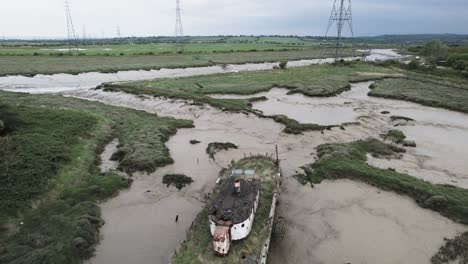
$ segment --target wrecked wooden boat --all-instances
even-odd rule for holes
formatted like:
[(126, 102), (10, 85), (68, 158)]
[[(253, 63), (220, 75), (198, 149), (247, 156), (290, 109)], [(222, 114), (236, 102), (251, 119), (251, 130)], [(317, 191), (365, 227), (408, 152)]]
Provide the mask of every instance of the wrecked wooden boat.
[(230, 168), (222, 171), (212, 194), (202, 212), (199, 213), (187, 235), (186, 239), (176, 251), (171, 261), (172, 264), (179, 263), (265, 263), (272, 231), (280, 178), (276, 161), (270, 157), (260, 155), (242, 159), (232, 164)]
[[(213, 237), (213, 248), (215, 252), (221, 255), (228, 255), (231, 240), (242, 240), (249, 235), (253, 225), (255, 215), (258, 205), (260, 194), (260, 180), (254, 178), (255, 170), (233, 170), (231, 175), (225, 182), (217, 198), (215, 199), (210, 212), (209, 218), (210, 230)], [(253, 178), (245, 178), (239, 174), (250, 175)]]

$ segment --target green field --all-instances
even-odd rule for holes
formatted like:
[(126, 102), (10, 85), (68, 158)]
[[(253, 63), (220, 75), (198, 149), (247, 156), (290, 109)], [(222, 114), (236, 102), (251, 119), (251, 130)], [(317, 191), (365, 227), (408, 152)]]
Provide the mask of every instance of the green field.
[[(367, 140), (341, 144), (326, 144), (318, 147), (318, 161), (304, 167), (305, 174), (297, 176), (304, 183), (309, 181), (312, 185), (317, 184), (324, 180), (349, 179), (363, 182), (381, 189), (394, 192), (410, 197), (420, 206), (437, 212), (459, 223), (468, 224), (468, 190), (448, 185), (433, 184), (411, 176), (393, 171), (375, 168), (368, 165), (366, 154), (371, 154), (375, 157), (386, 158), (391, 158), (398, 153), (404, 152), (406, 150), (395, 146), (387, 144), (375, 139)], [(432, 259), (432, 263), (436, 264), (449, 263), (458, 260), (462, 263), (468, 262), (468, 232), (452, 240), (447, 240), (445, 245)]]
[(174, 43), (174, 39), (169, 37), (102, 39), (83, 40), (77, 41), (70, 53), (67, 42), (62, 40), (36, 41), (8, 41), (0, 42), (0, 76), (9, 75), (26, 75), (64, 73), (74, 74), (93, 71), (106, 72), (115, 72), (121, 70), (141, 70), (206, 66), (216, 64), (228, 64), (271, 62), (319, 58), (323, 55), (323, 50), (320, 45), (328, 43), (315, 39), (298, 37), (262, 36), (232, 36), (204, 37), (184, 37), (184, 51), (180, 54)]
[(163, 118), (147, 113), (77, 99), (46, 95), (30, 95), (0, 92), (0, 119), (2, 124), (0, 134), (0, 165), (2, 169), (0, 175), (0, 263), (81, 263), (81, 259), (90, 257), (94, 251), (94, 247), (99, 240), (99, 229), (103, 224), (100, 214), (100, 210), (96, 203), (114, 195), (119, 189), (129, 186), (129, 181), (112, 172), (102, 174), (97, 167), (100, 161), (99, 156), (106, 144), (114, 138), (118, 138), (120, 143), (114, 157), (119, 160), (119, 169), (129, 173), (136, 171), (154, 171), (157, 167), (166, 165), (173, 162), (164, 143), (179, 128), (192, 126), (192, 122), (170, 118)]

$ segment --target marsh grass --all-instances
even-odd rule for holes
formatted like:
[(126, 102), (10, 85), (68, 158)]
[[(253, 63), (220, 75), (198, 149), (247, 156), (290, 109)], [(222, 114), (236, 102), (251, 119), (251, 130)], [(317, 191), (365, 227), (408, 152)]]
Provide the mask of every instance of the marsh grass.
[(446, 82), (438, 82), (428, 79), (414, 79), (401, 78), (397, 79), (387, 79), (377, 82), (374, 89), (372, 89), (369, 95), (379, 97), (409, 101), (428, 106), (441, 108), (468, 113), (468, 89), (463, 86), (445, 81)]
[(118, 168), (130, 173), (138, 170), (153, 171), (158, 167), (173, 162), (164, 143), (179, 128), (193, 126), (191, 121), (163, 118), (143, 112), (118, 107), (108, 106), (101, 103), (50, 95), (32, 95), (0, 92), (0, 120), (4, 121), (5, 127), (0, 138), (0, 165), (2, 169), (0, 175), (1, 202), (0, 207), (0, 263), (79, 263), (93, 254), (95, 245), (99, 240), (99, 229), (103, 223), (97, 203), (114, 195), (122, 188), (128, 187), (130, 182), (116, 174), (111, 173), (101, 174), (98, 168), (99, 156), (106, 144), (116, 137), (119, 137), (118, 157), (121, 162)]
[(228, 143), (212, 142), (214, 143), (209, 143), (206, 149), (206, 152), (212, 160), (215, 156), (218, 152), (225, 150), (233, 149), (237, 149), (238, 147), (238, 146), (232, 143), (226, 142)]
[(167, 187), (174, 185), (179, 191), (187, 185), (192, 183), (193, 181), (193, 179), (192, 178), (182, 174), (168, 174), (163, 177), (163, 181), (162, 182), (167, 185)]

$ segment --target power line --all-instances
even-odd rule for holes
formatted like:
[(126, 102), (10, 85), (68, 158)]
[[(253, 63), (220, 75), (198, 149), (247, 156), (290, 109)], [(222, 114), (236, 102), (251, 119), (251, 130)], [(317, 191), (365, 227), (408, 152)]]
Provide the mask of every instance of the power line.
[(176, 0), (176, 14), (175, 33), (174, 37), (175, 39), (175, 47), (176, 53), (183, 53), (184, 51), (184, 46), (183, 39), (184, 35), (182, 21), (181, 15), (180, 0)]

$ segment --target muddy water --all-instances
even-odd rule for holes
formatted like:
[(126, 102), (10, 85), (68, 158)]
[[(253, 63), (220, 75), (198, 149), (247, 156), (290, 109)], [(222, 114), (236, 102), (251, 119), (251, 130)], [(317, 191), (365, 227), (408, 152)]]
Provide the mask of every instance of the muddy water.
[[(221, 166), (226, 166), (231, 160), (240, 158), (251, 153), (272, 153), (275, 144), (279, 144), (282, 170), (287, 178), (281, 198), (279, 214), (287, 219), (286, 239), (273, 243), (272, 261), (290, 259), (294, 261), (289, 263), (310, 263), (311, 258), (323, 263), (340, 263), (346, 260), (370, 264), (376, 259), (387, 259), (389, 264), (408, 259), (423, 263), (431, 257), (443, 241), (443, 237), (454, 237), (461, 227), (447, 220), (420, 208), (406, 198), (386, 193), (376, 198), (375, 189), (365, 185), (354, 183), (337, 183), (337, 189), (332, 188), (333, 183), (324, 184), (321, 191), (298, 185), (290, 176), (299, 171), (299, 167), (312, 162), (316, 156), (315, 147), (324, 143), (348, 142), (378, 135), (393, 127), (388, 116), (380, 113), (383, 109), (404, 114), (415, 109), (428, 112), (428, 117), (438, 110), (404, 102), (375, 99), (367, 97), (369, 83), (353, 84), (353, 89), (335, 98), (322, 98), (320, 103), (324, 105), (330, 104), (353, 111), (362, 125), (347, 127), (345, 131), (335, 129), (324, 134), (312, 132), (301, 136), (282, 134), (282, 125), (250, 115), (225, 113), (211, 107), (192, 106), (178, 100), (166, 100), (148, 97), (143, 99), (124, 93), (110, 93), (92, 90), (68, 92), (67, 95), (142, 110), (161, 115), (194, 120), (195, 129), (181, 129), (167, 144), (176, 163), (161, 169), (150, 175), (137, 174), (133, 187), (102, 206), (106, 224), (102, 231), (104, 241), (98, 246), (97, 255), (90, 263), (113, 263), (120, 259), (135, 263), (165, 263), (184, 236), (194, 217), (203, 205), (203, 197), (211, 191)], [(161, 178), (165, 173), (183, 173), (194, 178), (195, 183), (179, 192), (161, 185)], [(214, 141), (229, 142), (239, 145), (239, 149), (218, 154), (215, 161), (209, 160), (205, 152), (207, 144)], [(433, 170), (418, 161), (417, 147), (404, 157), (414, 158), (414, 171)], [(442, 173), (433, 181), (453, 182), (447, 174)], [(355, 238), (361, 230), (366, 236), (361, 243), (355, 243)], [(424, 124), (433, 127), (444, 126), (437, 120), (432, 123), (425, 119)], [(345, 206), (352, 199), (362, 202), (362, 206), (350, 204)], [(296, 250), (291, 249), (290, 245), (310, 245)], [(201, 144), (189, 145), (191, 139), (201, 140)], [(181, 220), (178, 224), (173, 221), (178, 213)], [(364, 227), (355, 227), (356, 223), (368, 223)], [(417, 121), (409, 127), (416, 127), (421, 124)], [(413, 245), (428, 239), (422, 246)], [(391, 257), (385, 248), (392, 248)], [(453, 112), (447, 111), (448, 120)], [(398, 214), (405, 215), (403, 219), (398, 218)], [(302, 103), (308, 98), (300, 98)], [(298, 118), (291, 113), (290, 118)], [(321, 211), (331, 213), (321, 215)], [(295, 107), (292, 101), (289, 107)], [(313, 227), (306, 229), (304, 225)]]
[[(290, 91), (286, 89), (274, 88), (267, 92), (254, 95), (255, 96), (264, 96), (269, 99), (266, 101), (261, 101), (253, 103), (253, 108), (259, 110), (268, 115), (285, 115), (291, 117), (301, 123), (310, 123), (322, 125), (333, 125), (355, 121), (358, 115), (353, 109), (353, 105), (346, 105), (346, 99), (336, 97), (325, 101), (320, 98), (315, 98), (307, 97), (301, 94), (288, 95), (286, 94)], [(219, 95), (211, 95), (215, 98), (230, 98), (234, 99), (239, 98), (248, 98), (253, 96)]]
[[(152, 70), (147, 71), (141, 70), (125, 71), (121, 71), (114, 73), (100, 73), (94, 72), (75, 75), (65, 74), (43, 75), (37, 75), (33, 77), (15, 76), (0, 77), (0, 90), (29, 93), (50, 93), (93, 88), (105, 82), (132, 81), (145, 80), (160, 78), (177, 77), (212, 74), (216, 73), (246, 71), (265, 70), (271, 69), (279, 63), (249, 63), (240, 65), (229, 65), (225, 68), (218, 66), (187, 68)], [(403, 58), (395, 50), (372, 50), (369, 60), (381, 60)], [(294, 67), (322, 63), (328, 63), (333, 61), (332, 59), (301, 60), (288, 62), (289, 67)]]
[[(389, 119), (389, 115), (398, 115), (412, 118), (416, 121), (397, 127), (407, 135), (408, 139), (416, 141), (418, 147), (414, 149), (409, 149), (407, 154), (400, 160), (381, 160), (368, 157), (371, 165), (382, 168), (394, 168), (401, 172), (407, 173), (435, 183), (446, 183), (468, 188), (468, 172), (466, 162), (468, 151), (468, 115), (441, 109), (436, 109), (402, 101), (373, 98), (367, 96), (371, 82), (355, 84), (351, 90), (343, 93), (336, 97), (326, 98), (312, 98), (297, 94), (293, 95), (287, 95), (288, 90), (276, 88), (266, 92), (248, 96), (230, 95), (211, 95), (217, 98), (246, 98), (260, 96), (265, 96), (269, 100), (254, 103), (253, 107), (267, 114), (283, 114), (302, 123), (314, 123), (324, 125), (336, 125), (346, 122), (359, 121), (365, 126), (373, 125), (381, 127), (383, 132), (392, 128), (393, 123)], [(390, 111), (388, 115), (381, 114), (382, 110)]]
[[(301, 187), (295, 180), (289, 179), (284, 184), (286, 192), (281, 198), (280, 213), (288, 217), (285, 223), (286, 230), (284, 238), (274, 242), (270, 252), (270, 263), (274, 264), (289, 263), (384, 263), (430, 263), (430, 258), (443, 244), (445, 237), (454, 237), (459, 232), (465, 231), (466, 227), (454, 224), (450, 221), (434, 212), (421, 209), (411, 200), (393, 193), (381, 191), (361, 183), (344, 180), (330, 182), (326, 181), (312, 189), (308, 187)], [(295, 192), (289, 196), (288, 192)]]

